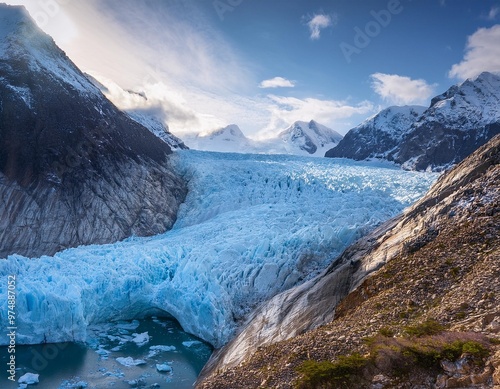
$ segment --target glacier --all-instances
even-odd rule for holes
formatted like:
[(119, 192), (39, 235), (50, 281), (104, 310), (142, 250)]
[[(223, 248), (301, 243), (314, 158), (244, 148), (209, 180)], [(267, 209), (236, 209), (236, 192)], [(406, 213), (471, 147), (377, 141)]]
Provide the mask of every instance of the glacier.
[[(157, 236), (145, 238), (134, 237), (112, 244), (83, 246), (66, 250), (49, 257), (31, 258), (14, 255), (0, 261), (0, 324), (7, 326), (7, 276), (15, 274), (17, 291), (16, 306), (17, 343), (32, 344), (47, 342), (85, 341), (88, 326), (111, 321), (130, 320), (164, 312), (176, 318), (184, 329), (218, 348), (227, 342), (250, 310), (280, 292), (315, 276), (351, 243), (384, 221), (394, 216), (425, 194), (438, 175), (433, 173), (407, 172), (385, 162), (357, 162), (349, 160), (275, 155), (230, 154), (185, 150), (176, 152), (172, 158), (173, 168), (189, 182), (189, 193), (179, 212), (177, 221), (172, 230)], [(1, 330), (0, 344), (8, 344), (7, 331)]]

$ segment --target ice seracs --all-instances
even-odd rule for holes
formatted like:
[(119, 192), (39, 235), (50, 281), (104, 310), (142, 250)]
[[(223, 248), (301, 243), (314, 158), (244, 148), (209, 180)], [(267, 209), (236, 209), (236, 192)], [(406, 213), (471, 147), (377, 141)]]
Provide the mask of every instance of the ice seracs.
[[(0, 275), (17, 274), (19, 279), (17, 295), (17, 344), (86, 340), (88, 326), (113, 321), (137, 333), (137, 323), (126, 324), (118, 321), (140, 318), (145, 315), (166, 312), (174, 316), (185, 330), (219, 348), (233, 336), (239, 322), (258, 304), (316, 274), (354, 240), (397, 213), (423, 195), (438, 175), (402, 171), (385, 164), (280, 155), (256, 155), (209, 153), (190, 150), (176, 152), (172, 159), (176, 172), (189, 181), (189, 194), (181, 208), (174, 228), (166, 233), (148, 238), (132, 238), (115, 244), (83, 246), (36, 259), (30, 259), (16, 255), (0, 261)], [(0, 320), (6, 321), (7, 299), (5, 287), (0, 292)], [(127, 343), (138, 335), (115, 333)], [(7, 343), (6, 333), (0, 333), (0, 343)]]

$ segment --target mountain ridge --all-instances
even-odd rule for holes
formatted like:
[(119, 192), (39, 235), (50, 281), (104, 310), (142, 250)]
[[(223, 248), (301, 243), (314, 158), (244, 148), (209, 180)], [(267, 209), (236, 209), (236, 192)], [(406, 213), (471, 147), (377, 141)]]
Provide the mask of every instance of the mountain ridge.
[(312, 120), (308, 122), (297, 121), (282, 131), (272, 138), (257, 141), (246, 137), (239, 127), (234, 124), (218, 129), (212, 131), (206, 134), (185, 138), (187, 144), (193, 148), (205, 151), (232, 152), (266, 154), (285, 154), (322, 157), (325, 150), (339, 142), (343, 137), (335, 131)]
[(30, 256), (49, 254), (81, 244), (104, 243), (119, 240), (132, 235), (148, 235), (163, 232), (173, 225), (179, 205), (186, 193), (185, 183), (168, 168), (168, 155), (172, 153), (171, 148), (115, 107), (83, 74), (56, 45), (53, 40), (39, 29), (23, 7), (0, 5), (0, 17), (2, 21), (0, 48), (0, 195), (4, 205), (0, 211), (0, 258), (15, 253)]
[(500, 132), (500, 76), (484, 71), (478, 76), (451, 87), (444, 93), (433, 98), (429, 107), (419, 115), (413, 115), (411, 121), (406, 121), (408, 127), (404, 130), (400, 139), (388, 136), (384, 131), (369, 131), (374, 125), (374, 120), (392, 108), (383, 111), (367, 122), (349, 131), (339, 145), (326, 153), (325, 157), (339, 157), (357, 159), (363, 159), (371, 157), (383, 158), (396, 163), (408, 170), (429, 170), (440, 171), (445, 170), (458, 163), (483, 144)]

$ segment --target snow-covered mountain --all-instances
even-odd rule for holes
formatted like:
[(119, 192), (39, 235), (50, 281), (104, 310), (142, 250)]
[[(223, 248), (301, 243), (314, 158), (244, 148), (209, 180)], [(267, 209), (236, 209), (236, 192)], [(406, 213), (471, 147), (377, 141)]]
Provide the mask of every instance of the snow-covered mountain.
[(90, 74), (84, 73), (88, 80), (101, 90), (101, 92), (112, 100), (112, 96), (110, 94), (110, 89), (113, 89), (115, 93), (119, 94), (122, 99), (130, 100), (139, 98), (146, 106), (133, 109), (123, 109), (132, 119), (145, 127), (168, 145), (174, 150), (187, 149), (187, 147), (182, 140), (171, 133), (169, 127), (161, 117), (163, 115), (158, 113), (157, 107), (147, 106), (148, 96), (143, 92), (137, 92), (130, 90), (125, 90), (116, 84), (109, 80), (105, 81), (101, 81)]
[(424, 170), (430, 168), (439, 170), (448, 167), (459, 162), (500, 132), (500, 76), (486, 72), (473, 79), (469, 79), (461, 84), (451, 87), (447, 92), (432, 99), (431, 105), (413, 126), (409, 133), (389, 157), (407, 169)]
[(284, 142), (286, 151), (291, 154), (300, 154), (301, 152), (305, 152), (310, 155), (324, 155), (325, 151), (336, 146), (344, 137), (335, 131), (312, 120), (309, 122), (298, 121), (278, 135), (278, 138)]
[(55, 44), (53, 40), (39, 29), (24, 8), (0, 4), (0, 196), (2, 203), (0, 210), (0, 257), (13, 253), (33, 256), (53, 253), (66, 248), (82, 244), (111, 242), (133, 235), (145, 236), (164, 232), (173, 225), (179, 205), (184, 199), (186, 191), (185, 183), (170, 170), (167, 163), (171, 148), (113, 105), (84, 75)]
[(232, 123), (231, 125), (218, 129), (206, 134), (201, 134), (184, 138), (189, 148), (204, 151), (226, 152), (245, 153), (253, 153), (258, 152), (257, 143), (246, 137), (238, 126)]
[(131, 110), (126, 112), (129, 116), (133, 120), (147, 128), (149, 130), (156, 136), (163, 141), (168, 145), (174, 150), (188, 149), (182, 140), (171, 133), (167, 125), (153, 114), (146, 111), (136, 110)]
[(381, 158), (387, 157), (387, 153), (400, 143), (411, 127), (427, 108), (420, 106), (392, 106), (371, 117), (353, 129), (349, 131), (336, 147), (328, 151), (325, 155), (326, 157), (345, 158), (351, 158), (357, 160), (361, 160), (374, 157)]
[(257, 141), (250, 139), (243, 134), (239, 127), (234, 124), (214, 131), (208, 134), (185, 138), (187, 145), (191, 148), (199, 150), (223, 152), (251, 153), (266, 154), (284, 154), (308, 156), (317, 156), (322, 157), (325, 151), (338, 144), (342, 137), (341, 135), (325, 126), (324, 126), (312, 120), (308, 122), (297, 121), (289, 127), (281, 132), (277, 136), (265, 140)]
[[(451, 87), (448, 91), (432, 99), (430, 107), (423, 112), (420, 107), (391, 107), (350, 131), (339, 145), (326, 153), (326, 157), (343, 157), (357, 159), (364, 159), (372, 156), (386, 158), (401, 165), (406, 169), (425, 170), (443, 170), (459, 162), (494, 136), (500, 132), (500, 76), (485, 72), (477, 77)], [(397, 111), (402, 111), (402, 116), (394, 115)], [(412, 109), (414, 112), (404, 112)]]

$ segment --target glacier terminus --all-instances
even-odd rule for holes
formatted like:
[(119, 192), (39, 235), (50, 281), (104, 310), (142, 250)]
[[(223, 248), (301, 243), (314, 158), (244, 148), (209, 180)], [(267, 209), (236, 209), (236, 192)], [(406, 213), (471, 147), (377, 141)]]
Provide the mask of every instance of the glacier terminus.
[[(186, 150), (176, 152), (171, 159), (175, 169), (188, 183), (189, 191), (185, 203), (181, 205), (177, 221), (172, 230), (160, 235), (145, 238), (133, 237), (114, 244), (81, 246), (49, 256), (34, 259), (13, 254), (0, 263), (0, 274), (15, 274), (18, 280), (17, 302), (18, 344), (35, 344), (47, 342), (85, 341), (88, 326), (112, 321), (129, 320), (167, 313), (175, 317), (186, 331), (193, 334), (219, 348), (231, 338), (246, 314), (259, 304), (280, 292), (311, 278), (323, 269), (352, 242), (382, 222), (396, 215), (423, 195), (437, 178), (438, 174), (404, 171), (386, 162), (359, 162), (342, 159), (330, 159), (277, 155), (228, 154)], [(4, 285), (0, 285), (0, 321), (5, 322), (7, 291)], [(7, 344), (6, 333), (1, 333), (0, 343)]]

